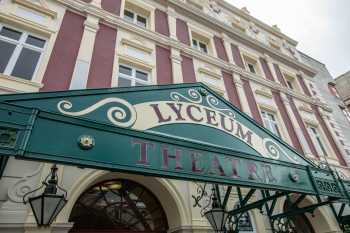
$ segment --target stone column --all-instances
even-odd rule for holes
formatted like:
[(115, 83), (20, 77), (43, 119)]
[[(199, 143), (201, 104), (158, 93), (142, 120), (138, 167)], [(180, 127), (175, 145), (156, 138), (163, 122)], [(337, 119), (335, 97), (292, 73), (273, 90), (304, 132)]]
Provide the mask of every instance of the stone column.
[(176, 12), (174, 8), (170, 7), (168, 7), (167, 12), (168, 16), (168, 20), (169, 28), (170, 38), (174, 39), (175, 40), (179, 40), (177, 39), (176, 30)]
[(82, 89), (86, 88), (89, 72), (90, 65), (94, 47), (96, 34), (99, 28), (99, 18), (91, 15), (88, 15), (84, 23), (85, 27), (84, 26), (84, 31), (81, 42), (80, 47), (77, 58), (70, 86), (70, 89)]
[(224, 33), (222, 33), (222, 38), (224, 43), (224, 47), (226, 52), (229, 63), (234, 64), (235, 64), (234, 61), (233, 56), (231, 51), (230, 38)]
[(173, 48), (171, 48), (171, 54), (172, 72), (173, 82), (176, 83), (183, 83), (182, 66), (182, 59), (180, 50)]
[(273, 77), (276, 83), (279, 83), (279, 81), (274, 69), (273, 65), (273, 61), (271, 57), (267, 54), (264, 54), (264, 57), (270, 70)]
[[(331, 138), (332, 136), (334, 140), (341, 153), (342, 158), (343, 157), (347, 164), (350, 164), (350, 160), (348, 157), (343, 145), (340, 142), (337, 135), (335, 134), (333, 129), (330, 124), (328, 117), (328, 114), (321, 108), (319, 108), (321, 115), (326, 125), (326, 126), (329, 130), (331, 134)], [(327, 146), (334, 152), (332, 153), (335, 153), (332, 147), (331, 146)], [(330, 143), (328, 139), (327, 141), (327, 145), (331, 144)], [(321, 127), (319, 128), (322, 130), (323, 130)], [(326, 135), (324, 131), (323, 133), (325, 135)], [(336, 156), (335, 157), (336, 159)]]
[(244, 91), (242, 82), (239, 74), (234, 73), (233, 76), (236, 87), (241, 104), (242, 108), (242, 111), (246, 113), (247, 114), (252, 117), (252, 114), (248, 105), (248, 101)]
[[(293, 128), (294, 128), (301, 145), (304, 152), (308, 157), (312, 158), (315, 156), (313, 155), (312, 155), (311, 151), (308, 145), (301, 128), (296, 118), (290, 105), (290, 103), (286, 94), (282, 92), (280, 92), (283, 103), (285, 106), (288, 114), (292, 123)], [(290, 135), (288, 134), (289, 139), (288, 143), (292, 145), (291, 143)]]
[(91, 3), (93, 5), (99, 8), (101, 8), (101, 1), (103, 0), (92, 0)]

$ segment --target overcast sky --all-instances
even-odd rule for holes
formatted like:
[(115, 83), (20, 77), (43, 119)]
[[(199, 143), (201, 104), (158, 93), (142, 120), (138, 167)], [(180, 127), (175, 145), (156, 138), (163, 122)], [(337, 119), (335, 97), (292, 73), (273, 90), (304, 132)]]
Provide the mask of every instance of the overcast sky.
[(246, 6), (250, 12), (251, 15), (270, 25), (277, 24), (283, 33), (298, 41), (298, 49), (325, 64), (334, 78), (350, 70), (350, 0), (225, 0), (239, 8)]

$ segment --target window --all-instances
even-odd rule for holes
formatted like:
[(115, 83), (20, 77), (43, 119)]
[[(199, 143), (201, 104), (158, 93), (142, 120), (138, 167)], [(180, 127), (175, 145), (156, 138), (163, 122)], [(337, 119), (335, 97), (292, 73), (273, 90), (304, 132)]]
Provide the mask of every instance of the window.
[(146, 85), (150, 84), (150, 80), (149, 73), (135, 68), (124, 65), (119, 65), (118, 83), (118, 87), (122, 87), (137, 86)]
[(249, 56), (243, 56), (246, 68), (248, 71), (254, 74), (260, 74), (260, 70), (259, 69), (257, 60)]
[(256, 74), (255, 66), (253, 64), (249, 63), (247, 64), (248, 66), (248, 68), (250, 72)]
[(279, 131), (277, 121), (275, 115), (273, 113), (265, 111), (261, 111), (264, 125), (268, 129), (276, 135), (280, 137), (281, 135)]
[(147, 28), (147, 17), (141, 15), (132, 11), (126, 9), (125, 11), (124, 9), (124, 19), (141, 27)]
[(297, 84), (295, 82), (296, 79), (292, 75), (284, 73), (283, 74), (284, 77), (288, 88), (292, 90), (297, 90), (298, 88), (297, 89)]
[(294, 88), (292, 82), (290, 80), (286, 80), (286, 82), (289, 88), (293, 90)]
[(320, 135), (317, 128), (313, 126), (308, 126), (309, 131), (319, 153), (325, 156), (327, 156), (327, 153), (323, 143)]
[(204, 42), (200, 41), (196, 39), (192, 39), (192, 47), (202, 52), (207, 53), (208, 53), (207, 44)]
[(10, 75), (28, 80), (31, 80), (36, 70), (45, 47), (46, 42), (45, 40), (32, 35), (26, 32), (19, 31), (15, 29), (0, 25), (0, 72), (6, 75)]

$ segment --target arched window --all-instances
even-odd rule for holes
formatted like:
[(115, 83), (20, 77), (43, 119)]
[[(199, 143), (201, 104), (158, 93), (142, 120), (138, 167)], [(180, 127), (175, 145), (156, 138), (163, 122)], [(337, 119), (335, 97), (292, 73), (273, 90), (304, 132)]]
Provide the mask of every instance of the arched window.
[(75, 223), (71, 231), (72, 232), (145, 232), (165, 233), (168, 229), (168, 225), (165, 213), (157, 198), (147, 189), (143, 186), (133, 181), (119, 179), (115, 180), (104, 181), (90, 188), (80, 196), (73, 208), (69, 221)]

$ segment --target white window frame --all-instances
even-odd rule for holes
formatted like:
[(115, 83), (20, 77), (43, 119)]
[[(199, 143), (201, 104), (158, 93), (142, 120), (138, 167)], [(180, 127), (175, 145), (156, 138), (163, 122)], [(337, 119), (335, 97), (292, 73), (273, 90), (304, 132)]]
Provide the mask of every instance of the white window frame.
[[(130, 65), (127, 65), (123, 63), (122, 63), (118, 65), (117, 80), (117, 87), (119, 83), (119, 77), (130, 80), (131, 82), (131, 86), (136, 86), (136, 80), (138, 83), (142, 83), (144, 85), (150, 85), (151, 83), (151, 74), (149, 71), (142, 69), (137, 68)], [(136, 78), (136, 71), (142, 72), (147, 74), (148, 80), (146, 81)], [(120, 66), (123, 66), (127, 68), (131, 69), (131, 76), (121, 73), (120, 72)]]
[[(263, 121), (264, 125), (266, 128), (277, 136), (280, 137), (282, 137), (278, 122), (277, 114), (274, 113), (270, 111), (267, 111), (263, 109), (261, 110), (261, 114)], [(274, 119), (272, 119), (271, 115), (272, 115)]]
[(327, 144), (323, 141), (322, 136), (320, 132), (318, 127), (313, 125), (310, 125), (310, 123), (307, 127), (309, 132), (316, 147), (316, 149), (319, 154), (324, 156), (328, 156), (326, 145)]
[[(0, 40), (12, 44), (16, 45), (16, 46), (9, 60), (3, 73), (5, 75), (11, 76), (14, 68), (17, 62), (23, 48), (27, 48), (40, 53), (40, 57), (39, 58), (32, 76), (30, 79), (25, 79), (26, 80), (32, 80), (35, 76), (39, 67), (46, 47), (48, 43), (47, 42), (47, 38), (44, 38), (33, 33), (28, 32), (23, 30), (19, 30), (18, 28), (11, 26), (3, 24), (0, 24), (0, 32), (4, 27), (18, 31), (22, 33), (18, 41), (4, 36), (0, 35)], [(26, 39), (27, 41), (28, 36), (32, 36), (41, 39), (45, 41), (45, 44), (43, 48), (41, 48), (25, 43)], [(24, 79), (20, 77), (18, 78)]]
[[(133, 18), (132, 23), (140, 27), (145, 28), (148, 28), (149, 23), (149, 19), (148, 16), (146, 16), (142, 14), (140, 14), (134, 11), (127, 8), (125, 8), (123, 14), (124, 14), (123, 18), (127, 21), (130, 22), (132, 22), (126, 19), (125, 18), (125, 11), (127, 11), (133, 13), (134, 17)], [(143, 25), (138, 24), (138, 19), (137, 21), (138, 16), (144, 18), (146, 20), (146, 24), (145, 27), (141, 26)]]
[[(196, 38), (192, 38), (191, 45), (192, 43), (192, 48), (193, 48), (203, 53), (208, 54), (209, 54), (209, 47), (208, 43), (205, 42)], [(204, 45), (206, 50), (207, 51), (203, 51), (200, 46), (200, 44)], [(197, 44), (195, 47), (194, 42), (194, 40)]]

